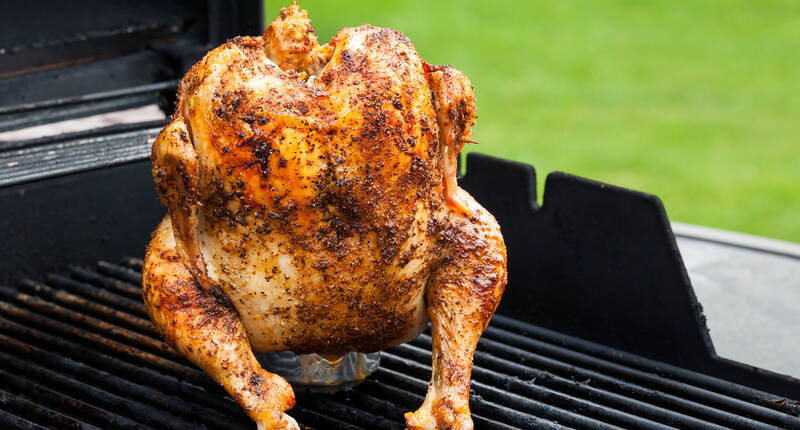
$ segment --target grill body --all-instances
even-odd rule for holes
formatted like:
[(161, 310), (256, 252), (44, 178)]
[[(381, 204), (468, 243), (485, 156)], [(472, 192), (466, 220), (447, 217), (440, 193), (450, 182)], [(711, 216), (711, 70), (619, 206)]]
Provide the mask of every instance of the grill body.
[[(0, 422), (20, 428), (145, 428), (188, 429), (200, 426), (211, 429), (250, 428), (253, 424), (216, 384), (162, 342), (150, 323), (140, 300), (141, 260), (129, 257), (117, 265), (102, 261), (93, 267), (72, 266), (64, 274), (51, 274), (42, 281), (24, 279), (14, 288), (0, 287), (0, 411)], [(478, 429), (582, 428), (587, 429), (643, 428), (752, 429), (794, 428), (800, 426), (790, 407), (769, 395), (538, 327), (498, 314), (486, 332), (475, 355), (471, 404)], [(351, 390), (333, 395), (298, 393), (298, 405), (291, 413), (309, 429), (402, 429), (402, 412), (416, 408), (422, 400), (430, 374), (430, 337), (424, 333), (415, 340), (383, 352), (379, 372)]]
[[(67, 173), (54, 174), (49, 170), (8, 169), (7, 184), (0, 192), (1, 230), (5, 236), (0, 266), (0, 388), (0, 421), (13, 428), (251, 428), (247, 418), (213, 381), (161, 342), (146, 316), (139, 292), (141, 260), (124, 256), (142, 256), (150, 231), (164, 213), (155, 196), (147, 162), (147, 128), (119, 145), (130, 149), (130, 161), (97, 155), (89, 168), (60, 163)], [(605, 210), (613, 220), (625, 207), (608, 209), (593, 198), (593, 224), (556, 206), (557, 193), (574, 193), (567, 185), (585, 187), (577, 197), (586, 200), (586, 189), (612, 194), (612, 205), (636, 206), (638, 198), (659, 209), (657, 198), (561, 174), (549, 177), (543, 208), (534, 204), (532, 167), (471, 154), (462, 184), (497, 215), (509, 245), (510, 281), (505, 298), (476, 353), (471, 402), (477, 429), (593, 428), (800, 428), (795, 380), (751, 367), (748, 380), (762, 378), (759, 384), (742, 384), (724, 375), (692, 370), (682, 355), (663, 355), (663, 342), (691, 342), (693, 333), (672, 333), (664, 339), (651, 320), (618, 327), (648, 309), (625, 309), (613, 292), (642, 289), (637, 295), (667, 294), (657, 288), (673, 288), (673, 299), (692, 290), (688, 283), (641, 283), (626, 287), (621, 272), (598, 273), (594, 259), (565, 259), (561, 252), (594, 248), (591, 238), (629, 234), (602, 217)], [(292, 412), (308, 429), (402, 429), (402, 413), (419, 407), (430, 375), (430, 338), (425, 334), (411, 342), (383, 352), (380, 371), (353, 390), (333, 395), (298, 393), (298, 405)], [(672, 307), (671, 313), (687, 316), (702, 341), (699, 350), (711, 363), (715, 359), (692, 295), (683, 297), (688, 308)], [(605, 290), (608, 300), (594, 299), (594, 309), (564, 307), (584, 288)], [(649, 255), (668, 257), (683, 274), (677, 251), (651, 238)], [(71, 160), (73, 147), (56, 138), (33, 148), (58, 148), (59, 157)], [(624, 344), (610, 335), (637, 337), (641, 334), (651, 337), (647, 342)], [(611, 262), (598, 259), (630, 277), (637, 273), (621, 261)], [(637, 251), (621, 249), (616, 258), (625, 259)], [(519, 227), (514, 217), (528, 217), (527, 227)], [(618, 282), (602, 284), (602, 277), (614, 275)], [(686, 344), (675, 346), (679, 352), (691, 347)], [(546, 244), (545, 229), (554, 232)], [(538, 238), (525, 228), (540, 230)], [(749, 370), (741, 364), (732, 363), (733, 368)], [(563, 264), (553, 264), (556, 255)]]

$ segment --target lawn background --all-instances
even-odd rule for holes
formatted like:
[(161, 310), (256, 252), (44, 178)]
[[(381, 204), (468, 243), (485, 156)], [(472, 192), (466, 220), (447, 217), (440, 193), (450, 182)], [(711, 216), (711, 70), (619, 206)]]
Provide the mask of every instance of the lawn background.
[[(467, 149), (531, 163), (537, 168), (541, 187), (545, 173), (559, 170), (655, 194), (664, 200), (670, 219), (800, 242), (800, 0), (688, 0), (408, 1), (339, 1), (301, 0), (300, 5), (308, 10), (321, 41), (327, 41), (338, 28), (366, 23), (395, 28), (407, 34), (427, 62), (453, 65), (466, 72), (475, 86), (480, 116), (473, 137), (481, 143)], [(267, 23), (287, 2), (266, 2)]]

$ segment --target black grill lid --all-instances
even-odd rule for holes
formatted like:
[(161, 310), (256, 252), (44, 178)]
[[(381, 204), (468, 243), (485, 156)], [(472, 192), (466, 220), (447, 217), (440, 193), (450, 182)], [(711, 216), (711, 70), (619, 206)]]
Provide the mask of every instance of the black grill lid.
[[(262, 2), (247, 0), (163, 0), (117, 0), (113, 1), (87, 0), (65, 2), (56, 0), (30, 1), (13, 0), (4, 3), (0, 21), (0, 132), (56, 120), (155, 103), (157, 92), (166, 88), (149, 88), (159, 84), (174, 92), (174, 82), (209, 49), (236, 35), (257, 34), (262, 30)], [(75, 111), (76, 100), (91, 94), (135, 91), (138, 87), (149, 97), (129, 97), (117, 104), (95, 104), (79, 112)]]

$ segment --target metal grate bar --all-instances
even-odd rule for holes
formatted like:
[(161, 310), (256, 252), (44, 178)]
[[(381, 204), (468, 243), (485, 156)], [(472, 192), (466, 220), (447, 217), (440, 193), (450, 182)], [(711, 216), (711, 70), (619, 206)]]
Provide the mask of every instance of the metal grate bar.
[(312, 409), (318, 413), (335, 417), (339, 420), (345, 422), (367, 429), (372, 429), (403, 430), (404, 428), (398, 421), (390, 421), (385, 418), (367, 412), (362, 409), (365, 405), (359, 405), (358, 409), (332, 396), (309, 395), (302, 393), (297, 393), (297, 402), (305, 408)]
[(382, 416), (393, 420), (394, 423), (401, 422), (403, 418), (404, 411), (396, 404), (379, 398), (358, 390), (352, 390), (347, 393), (347, 399), (369, 410), (377, 413)]
[(47, 428), (34, 423), (10, 413), (0, 409), (0, 425), (2, 425), (2, 428), (10, 428), (24, 430), (47, 430)]
[(134, 416), (143, 424), (172, 430), (193, 429), (195, 426), (179, 417), (155, 408), (150, 407), (136, 400), (119, 396), (107, 391), (58, 373), (28, 361), (17, 359), (13, 356), (0, 352), (0, 360), (3, 366), (13, 371), (43, 382), (60, 387), (65, 391), (85, 401), (113, 410), (123, 411), (129, 416)]
[(86, 296), (87, 298), (94, 299), (105, 304), (136, 315), (144, 318), (148, 318), (148, 316), (145, 305), (139, 300), (130, 299), (119, 295), (104, 288), (98, 288), (90, 284), (78, 281), (59, 275), (51, 275), (46, 278), (49, 285)]
[(18, 396), (13, 395), (0, 389), (0, 405), (8, 408), (12, 410), (23, 411), (28, 414), (35, 416), (39, 422), (46, 422), (59, 427), (74, 429), (89, 430), (102, 430), (97, 427), (87, 423), (83, 423), (71, 417), (57, 412)]
[(98, 93), (53, 99), (16, 105), (4, 106), (0, 107), (0, 114), (23, 113), (49, 108), (71, 105), (78, 105), (94, 101), (111, 99), (115, 99), (132, 95), (143, 94), (152, 95), (155, 91), (168, 90), (175, 88), (179, 81), (175, 80), (171, 80), (127, 88), (107, 91)]
[[(473, 368), (473, 386), (477, 392), (483, 395), (484, 387), (489, 386), (501, 387), (522, 396), (569, 410), (576, 410), (587, 416), (622, 426), (633, 427), (645, 429), (657, 429), (662, 430), (673, 429), (673, 427), (600, 405), (589, 402), (579, 397), (573, 397), (530, 382), (518, 379), (525, 376), (518, 374), (514, 377), (476, 365)], [(429, 351), (412, 345), (402, 345), (392, 349), (392, 351), (420, 362), (425, 362), (430, 360), (431, 355)], [(706, 424), (706, 429), (721, 428)], [(542, 371), (539, 377), (547, 377)], [(568, 421), (558, 420), (562, 422)]]
[[(109, 420), (128, 420), (132, 428), (183, 428), (203, 426), (207, 428), (252, 428), (252, 424), (221, 388), (161, 341), (140, 304), (141, 259), (127, 258), (121, 266), (101, 261), (95, 269), (70, 267), (70, 276), (48, 276), (48, 285), (25, 280), (21, 290), (0, 287), (0, 387), (9, 395), (0, 399), (0, 424), (19, 417), (24, 420), (12, 428), (72, 427), (53, 423), (62, 415), (78, 423), (107, 428), (126, 428), (119, 422), (112, 424)], [(583, 345), (579, 341), (497, 316), (481, 341), (475, 354), (471, 402), (476, 428), (493, 430), (582, 428), (591, 429), (643, 428), (664, 430), (670, 428), (800, 428), (800, 421), (777, 406), (771, 408), (750, 400), (746, 387), (720, 392), (705, 380), (698, 383), (686, 372), (681, 379), (670, 379), (672, 369), (656, 368), (601, 346)], [(422, 403), (430, 374), (430, 336), (423, 334), (412, 342), (389, 349), (382, 356), (382, 366), (370, 379), (349, 391), (332, 395), (297, 393), (298, 405), (290, 413), (308, 429), (403, 429), (403, 412), (414, 410)], [(17, 384), (4, 382), (15, 377)]]
[(159, 336), (154, 326), (147, 320), (109, 307), (61, 290), (57, 290), (45, 285), (29, 280), (22, 280), (19, 284), (22, 290), (27, 292), (33, 295), (57, 302), (65, 306), (103, 318), (107, 318), (119, 324), (133, 328), (141, 332), (155, 337)]
[[(501, 403), (516, 410), (579, 428), (604, 429), (611, 430), (619, 427), (562, 409), (557, 408), (549, 404), (537, 401), (475, 381), (471, 384), (477, 395), (477, 405), (487, 401)], [(409, 374), (417, 378), (426, 385), (425, 381), (430, 377), (431, 367), (414, 360), (406, 359), (388, 352), (382, 354), (382, 364), (389, 368), (405, 374)], [(511, 423), (519, 426), (522, 422)], [(482, 410), (476, 407), (476, 411)], [(389, 351), (395, 352), (394, 348)]]
[(33, 296), (18, 292), (8, 287), (0, 287), (0, 297), (7, 301), (21, 304), (45, 314), (56, 317), (61, 320), (66, 320), (70, 323), (93, 328), (119, 340), (132, 343), (139, 347), (143, 347), (163, 357), (179, 361), (183, 358), (173, 350), (165, 343), (159, 339), (135, 332), (102, 320), (63, 307)]
[[(91, 421), (98, 425), (109, 426), (113, 428), (120, 428), (138, 430), (147, 428), (141, 424), (98, 407), (46, 387), (30, 380), (21, 380), (18, 374), (12, 374), (0, 369), (0, 380), (10, 389), (29, 398), (34, 398), (38, 401), (62, 409), (70, 410), (70, 415)], [(26, 414), (29, 419), (35, 419), (30, 417)]]
[(141, 259), (133, 257), (127, 257), (123, 259), (122, 263), (137, 272), (141, 273), (145, 262)]
[(165, 394), (147, 386), (134, 383), (127, 380), (56, 354), (31, 346), (12, 338), (0, 334), (0, 343), (13, 350), (14, 354), (25, 360), (34, 360), (39, 363), (48, 365), (50, 369), (71, 377), (86, 381), (110, 390), (117, 394), (131, 397), (137, 400), (182, 416), (195, 416), (199, 414), (207, 415), (203, 418), (218, 428), (227, 428), (230, 421), (226, 416), (209, 408), (188, 403), (178, 397)]
[(796, 416), (800, 416), (800, 409), (790, 404), (783, 405), (778, 401), (785, 398), (743, 386), (721, 379), (701, 374), (621, 351), (613, 350), (603, 346), (576, 338), (570, 338), (562, 336), (555, 332), (500, 315), (493, 319), (494, 326), (501, 329), (572, 349), (629, 367), (651, 373), (660, 374), (669, 374), (671, 379), (702, 388), (726, 396), (744, 401), (744, 406), (754, 405)]
[[(492, 375), (486, 375), (483, 368), (493, 369), (503, 375), (513, 375), (508, 383), (523, 392), (529, 391), (533, 382), (543, 387), (548, 387), (568, 395), (573, 395), (600, 404), (607, 405), (621, 411), (625, 411), (647, 417), (669, 426), (688, 429), (705, 429), (722, 428), (711, 423), (639, 400), (635, 397), (630, 396), (631, 391), (647, 397), (659, 396), (659, 393), (653, 390), (631, 385), (621, 380), (614, 380), (603, 375), (570, 367), (573, 371), (570, 378), (565, 378), (553, 373), (500, 358), (478, 349), (474, 357), (475, 367), (473, 371), (473, 377), (481, 380), (485, 378), (494, 379)], [(598, 378), (611, 381), (609, 385), (624, 389), (629, 395), (623, 395), (610, 390), (605, 391), (592, 386)], [(431, 344), (430, 336), (422, 335), (411, 343), (422, 348), (429, 348)], [(531, 384), (518, 385), (524, 380), (531, 381)]]
[[(59, 353), (68, 355), (75, 360), (96, 365), (123, 375), (130, 380), (143, 381), (165, 392), (188, 398), (210, 407), (222, 407), (231, 405), (222, 412), (238, 411), (238, 407), (230, 402), (221, 402), (218, 398), (207, 395), (205, 391), (195, 386), (168, 375), (163, 374), (146, 367), (134, 365), (83, 346), (79, 346), (71, 342), (16, 323), (0, 317), (0, 330), (16, 338), (28, 341), (33, 341), (47, 349), (56, 349)], [(219, 392), (219, 388), (214, 385), (212, 381), (204, 381), (205, 388), (213, 388)]]
[(23, 321), (44, 328), (49, 332), (55, 332), (88, 342), (113, 355), (123, 356), (143, 365), (170, 373), (179, 375), (182, 379), (201, 384), (205, 384), (208, 379), (201, 371), (163, 358), (128, 345), (110, 339), (93, 332), (81, 329), (35, 313), (26, 309), (4, 302), (0, 302), (0, 313), (16, 321)]
[[(491, 327), (486, 329), (486, 337), (481, 339), (481, 347), (486, 351), (510, 360), (525, 363), (541, 362), (540, 356), (550, 357), (561, 366), (571, 366), (594, 370), (601, 374), (610, 375), (674, 395), (661, 397), (668, 401), (667, 407), (673, 408), (679, 403), (686, 405), (684, 401), (673, 402), (677, 395), (698, 402), (690, 403), (691, 413), (713, 421), (748, 429), (757, 428), (775, 428), (746, 417), (750, 417), (770, 423), (786, 425), (796, 425), (800, 422), (797, 418), (772, 410), (654, 374), (649, 373), (580, 352), (526, 337), (506, 330)], [(702, 404), (712, 405), (718, 408), (702, 407)], [(568, 367), (570, 373), (575, 371)], [(537, 351), (536, 355), (529, 351)]]
[(117, 278), (128, 282), (136, 286), (140, 286), (142, 280), (140, 271), (134, 270), (114, 264), (103, 261), (99, 261), (98, 264), (98, 269), (100, 272), (108, 274)]
[[(554, 427), (548, 427), (550, 423), (539, 418), (490, 401), (485, 400), (477, 396), (472, 396), (471, 401), (471, 408), (474, 414), (494, 420), (502, 422), (518, 428), (541, 428), (541, 424), (548, 428), (563, 428), (558, 426)], [(425, 393), (427, 389), (427, 381), (407, 375), (401, 371), (386, 366), (378, 369), (376, 376), (378, 380), (392, 386), (411, 392)]]
[(292, 410), (291, 415), (297, 420), (305, 426), (312, 426), (315, 428), (327, 430), (363, 430), (363, 428), (358, 426), (347, 423), (315, 411), (299, 406), (295, 406)]
[[(402, 417), (403, 413), (413, 410), (421, 405), (424, 399), (422, 395), (414, 394), (387, 384), (376, 379), (368, 379), (358, 386), (358, 391), (366, 393), (375, 397), (386, 399), (399, 410), (396, 416)], [(476, 428), (491, 430), (509, 430), (517, 428), (506, 424), (473, 414), (473, 418)]]
[(126, 282), (104, 276), (90, 270), (80, 267), (71, 267), (70, 269), (72, 277), (91, 284), (101, 286), (119, 294), (138, 301), (142, 300), (141, 289), (138, 287)]

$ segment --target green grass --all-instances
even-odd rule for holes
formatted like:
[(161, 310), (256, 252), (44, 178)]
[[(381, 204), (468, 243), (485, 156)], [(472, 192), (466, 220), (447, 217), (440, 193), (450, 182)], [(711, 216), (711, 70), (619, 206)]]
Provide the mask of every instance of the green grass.
[[(559, 170), (655, 194), (662, 198), (671, 219), (800, 242), (800, 1), (667, 0), (429, 1), (336, 2), (317, 0), (301, 0), (300, 5), (308, 10), (321, 40), (327, 41), (338, 28), (366, 23), (396, 28), (412, 39), (421, 55), (430, 63), (451, 64), (468, 73), (476, 89), (479, 113), (472, 150), (532, 163), (543, 179), (545, 172)], [(269, 1), (267, 16), (270, 21), (284, 4)]]

